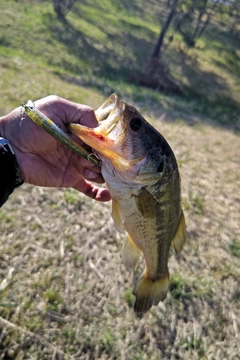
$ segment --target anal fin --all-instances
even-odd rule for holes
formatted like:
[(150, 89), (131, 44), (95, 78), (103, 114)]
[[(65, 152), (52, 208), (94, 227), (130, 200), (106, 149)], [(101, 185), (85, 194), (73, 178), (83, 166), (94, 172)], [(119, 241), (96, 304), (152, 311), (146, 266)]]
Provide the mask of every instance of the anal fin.
[(141, 251), (135, 246), (128, 233), (127, 236), (123, 245), (122, 251), (122, 255), (123, 263), (127, 269), (132, 270), (134, 270), (138, 264), (141, 253)]

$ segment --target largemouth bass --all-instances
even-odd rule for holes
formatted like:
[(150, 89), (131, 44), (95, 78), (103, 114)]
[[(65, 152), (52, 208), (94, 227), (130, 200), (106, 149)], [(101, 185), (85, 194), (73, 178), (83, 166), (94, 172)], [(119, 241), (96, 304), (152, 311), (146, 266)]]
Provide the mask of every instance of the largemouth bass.
[(156, 305), (166, 297), (169, 286), (168, 258), (171, 244), (177, 253), (181, 251), (186, 238), (185, 220), (181, 205), (180, 184), (180, 178), (176, 159), (169, 145), (162, 135), (145, 120), (135, 108), (121, 101), (114, 93), (96, 112), (96, 116), (99, 122), (99, 126), (95, 128), (90, 128), (76, 124), (70, 124), (70, 130), (78, 136), (93, 149), (102, 162), (102, 174), (112, 197), (112, 215), (116, 228), (121, 232), (127, 233), (122, 252), (123, 262), (128, 269), (132, 270), (136, 267), (142, 252), (145, 262), (145, 271), (139, 279), (133, 291), (135, 298), (134, 310), (138, 313), (143, 313), (150, 309), (152, 305)]

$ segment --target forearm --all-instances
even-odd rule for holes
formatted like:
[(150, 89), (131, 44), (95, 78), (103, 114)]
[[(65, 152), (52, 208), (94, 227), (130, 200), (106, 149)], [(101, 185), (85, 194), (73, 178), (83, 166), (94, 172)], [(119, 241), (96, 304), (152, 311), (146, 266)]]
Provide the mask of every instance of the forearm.
[[(1, 168), (0, 175), (0, 207), (5, 203), (10, 195), (16, 187), (22, 184), (22, 179), (20, 170), (11, 145), (8, 140), (3, 137), (4, 135), (3, 127), (0, 126), (0, 170)], [(3, 117), (0, 120), (0, 125), (2, 125)]]

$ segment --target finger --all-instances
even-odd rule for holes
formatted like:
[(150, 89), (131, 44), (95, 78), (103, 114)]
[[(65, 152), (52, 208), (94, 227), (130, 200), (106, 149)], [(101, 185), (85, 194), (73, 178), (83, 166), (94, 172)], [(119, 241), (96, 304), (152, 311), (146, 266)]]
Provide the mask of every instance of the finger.
[(62, 129), (65, 131), (67, 130), (67, 126), (71, 122), (77, 123), (91, 127), (96, 127), (98, 124), (94, 111), (91, 107), (81, 104), (73, 102), (55, 95), (51, 95), (36, 101), (35, 104), (38, 108), (44, 112), (48, 112), (49, 117), (60, 118), (63, 122), (66, 127), (66, 129)]
[(106, 189), (97, 187), (90, 183), (86, 181), (85, 182), (85, 183), (80, 186), (81, 187), (75, 186), (75, 189), (83, 193), (87, 196), (95, 200), (103, 202), (106, 202), (111, 200), (111, 196), (109, 191)]
[(109, 191), (107, 189), (99, 188), (94, 186), (90, 191), (86, 193), (86, 195), (98, 201), (105, 202), (109, 201), (111, 200), (111, 196)]
[(87, 168), (86, 167), (83, 171), (83, 175), (86, 180), (92, 181), (100, 184), (105, 182), (104, 181), (104, 180), (101, 174), (91, 170)]
[(67, 124), (71, 122), (77, 123), (90, 127), (94, 127), (98, 126), (98, 122), (96, 118), (94, 110), (90, 107), (86, 105), (80, 104), (65, 100), (66, 99), (61, 99), (62, 103), (64, 104), (64, 108), (62, 110), (64, 111), (65, 117), (65, 124)]
[(86, 159), (85, 158), (81, 158), (81, 164), (83, 167), (88, 169), (97, 173), (101, 173), (101, 168), (97, 165), (95, 165), (90, 162)]
[(80, 121), (80, 124), (83, 125), (90, 127), (96, 127), (98, 126), (98, 122), (95, 115), (94, 110), (89, 107), (85, 107), (84, 111), (82, 113)]

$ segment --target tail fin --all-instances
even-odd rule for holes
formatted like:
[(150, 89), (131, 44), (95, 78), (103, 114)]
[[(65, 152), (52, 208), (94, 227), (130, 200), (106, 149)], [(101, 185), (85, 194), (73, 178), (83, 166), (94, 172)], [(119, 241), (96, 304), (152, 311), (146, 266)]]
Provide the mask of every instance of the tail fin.
[(169, 274), (167, 273), (158, 279), (154, 280), (149, 279), (144, 273), (138, 281), (134, 289), (133, 293), (136, 297), (134, 307), (134, 311), (137, 313), (144, 313), (150, 309), (152, 305), (156, 305), (160, 302), (158, 301), (162, 301), (166, 298), (169, 286)]

